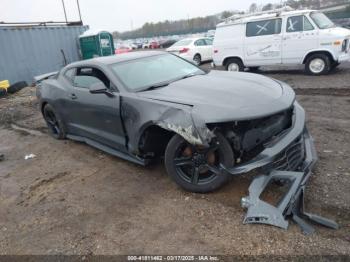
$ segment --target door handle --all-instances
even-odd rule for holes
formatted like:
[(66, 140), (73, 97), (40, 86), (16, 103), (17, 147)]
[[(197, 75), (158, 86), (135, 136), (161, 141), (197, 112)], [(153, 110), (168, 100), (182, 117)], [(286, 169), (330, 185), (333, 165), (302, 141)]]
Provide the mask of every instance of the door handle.
[(71, 94), (70, 97), (73, 101), (74, 100), (78, 98), (75, 94)]

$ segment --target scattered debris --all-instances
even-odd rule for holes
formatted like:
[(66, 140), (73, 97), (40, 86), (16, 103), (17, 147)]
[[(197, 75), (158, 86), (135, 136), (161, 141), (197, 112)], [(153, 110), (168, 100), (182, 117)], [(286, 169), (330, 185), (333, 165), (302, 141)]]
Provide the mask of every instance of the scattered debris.
[(20, 127), (14, 124), (11, 124), (11, 128), (18, 131), (24, 132), (30, 135), (38, 136), (42, 136), (43, 134), (43, 133), (39, 131), (26, 128)]
[[(286, 229), (288, 228), (288, 222), (287, 217), (291, 217), (293, 221), (300, 226), (304, 234), (308, 235), (313, 233), (316, 230), (304, 220), (305, 218), (311, 221), (332, 229), (338, 229), (339, 227), (337, 223), (329, 219), (313, 214), (305, 212), (304, 205), (305, 184), (311, 175), (313, 167), (318, 159), (314, 146), (313, 139), (306, 132), (304, 136), (305, 146), (305, 160), (302, 164), (299, 172), (273, 170), (269, 175), (263, 175), (254, 179), (249, 188), (249, 196), (241, 198), (241, 206), (247, 209), (247, 214), (244, 220), (243, 224), (267, 224)], [(260, 196), (265, 189), (271, 182), (280, 180), (291, 182), (287, 192), (278, 202), (277, 206), (271, 204), (260, 199)]]
[(37, 156), (34, 154), (28, 154), (30, 155), (25, 155), (24, 159), (26, 160), (35, 158)]
[(19, 91), (25, 87), (29, 86), (28, 85), (25, 81), (20, 81), (22, 82), (18, 82), (13, 84), (7, 88), (7, 92), (10, 94), (13, 94)]
[(322, 152), (327, 153), (333, 153), (333, 151), (331, 150), (325, 150)]

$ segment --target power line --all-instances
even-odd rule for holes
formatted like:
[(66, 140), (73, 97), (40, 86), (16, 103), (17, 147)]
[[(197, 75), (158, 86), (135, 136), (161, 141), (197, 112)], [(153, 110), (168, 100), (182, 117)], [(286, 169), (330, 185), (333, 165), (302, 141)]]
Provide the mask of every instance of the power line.
[(63, 9), (64, 11), (65, 19), (66, 23), (68, 23), (66, 11), (65, 7), (64, 0), (62, 0)]

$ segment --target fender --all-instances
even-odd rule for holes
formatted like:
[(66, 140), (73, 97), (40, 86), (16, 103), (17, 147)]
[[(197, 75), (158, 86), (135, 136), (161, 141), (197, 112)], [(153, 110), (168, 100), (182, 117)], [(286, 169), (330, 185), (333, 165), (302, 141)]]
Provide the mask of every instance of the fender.
[(190, 143), (193, 144), (207, 146), (211, 140), (215, 136), (212, 131), (208, 129), (204, 121), (198, 116), (192, 112), (192, 108), (189, 106), (165, 102), (163, 101), (148, 99), (143, 99), (132, 97), (126, 95), (121, 98), (121, 117), (125, 127), (126, 134), (128, 139), (127, 146), (130, 152), (137, 153), (139, 143), (144, 131), (149, 127), (153, 125), (178, 134)]
[(334, 51), (330, 49), (326, 48), (316, 48), (318, 49), (313, 49), (308, 51), (304, 56), (302, 60), (302, 64), (305, 64), (306, 62), (306, 57), (310, 54), (316, 52), (325, 52), (329, 53), (332, 57), (334, 61), (337, 61), (338, 59), (336, 56)]

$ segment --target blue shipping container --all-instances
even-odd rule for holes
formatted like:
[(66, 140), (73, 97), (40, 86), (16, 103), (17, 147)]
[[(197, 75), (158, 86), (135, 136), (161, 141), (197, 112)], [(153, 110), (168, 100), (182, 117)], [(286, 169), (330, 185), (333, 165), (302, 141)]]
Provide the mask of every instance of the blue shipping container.
[(26, 81), (30, 85), (33, 81), (33, 77), (39, 75), (59, 70), (64, 66), (65, 62), (69, 63), (80, 60), (79, 47), (79, 36), (90, 28), (87, 26), (58, 26), (46, 27), (42, 26), (26, 27), (0, 27), (0, 80), (9, 80), (11, 84), (20, 81)]

